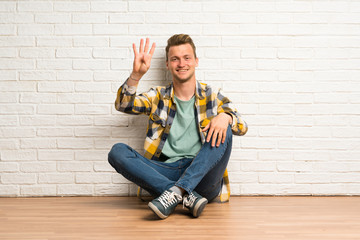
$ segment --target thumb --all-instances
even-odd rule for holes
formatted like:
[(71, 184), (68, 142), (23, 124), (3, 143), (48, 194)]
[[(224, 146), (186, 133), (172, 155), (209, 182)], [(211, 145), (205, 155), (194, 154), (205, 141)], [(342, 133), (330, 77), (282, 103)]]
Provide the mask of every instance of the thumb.
[(203, 132), (207, 131), (209, 129), (210, 125), (210, 123), (201, 131)]

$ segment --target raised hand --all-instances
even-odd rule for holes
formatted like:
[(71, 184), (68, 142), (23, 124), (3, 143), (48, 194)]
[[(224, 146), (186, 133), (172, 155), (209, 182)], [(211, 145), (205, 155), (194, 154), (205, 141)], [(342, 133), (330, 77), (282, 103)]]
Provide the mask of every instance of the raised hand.
[(130, 76), (130, 79), (134, 81), (139, 81), (143, 75), (147, 72), (150, 67), (152, 57), (154, 53), (156, 45), (157, 44), (153, 43), (150, 50), (149, 52), (149, 42), (150, 42), (149, 38), (146, 38), (145, 47), (144, 46), (144, 40), (142, 39), (140, 40), (140, 44), (139, 51), (137, 51), (135, 43), (133, 43), (134, 59), (133, 66), (133, 70)]

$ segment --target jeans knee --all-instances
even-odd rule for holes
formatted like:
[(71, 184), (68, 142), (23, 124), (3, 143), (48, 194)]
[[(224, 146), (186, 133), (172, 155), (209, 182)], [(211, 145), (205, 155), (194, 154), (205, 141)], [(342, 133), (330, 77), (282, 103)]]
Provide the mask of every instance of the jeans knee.
[(123, 152), (129, 149), (127, 145), (122, 143), (118, 143), (113, 146), (108, 155), (108, 161), (113, 167), (114, 165), (114, 161), (118, 162), (120, 159), (120, 162), (122, 158), (121, 157), (122, 154), (120, 153), (125, 153)]

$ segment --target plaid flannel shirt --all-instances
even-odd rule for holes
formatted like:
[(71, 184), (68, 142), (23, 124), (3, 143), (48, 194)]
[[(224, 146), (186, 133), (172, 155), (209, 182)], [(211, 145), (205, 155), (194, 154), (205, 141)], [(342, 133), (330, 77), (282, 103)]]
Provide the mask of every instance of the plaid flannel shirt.
[[(118, 89), (117, 96), (115, 103), (115, 108), (119, 111), (130, 114), (145, 114), (149, 116), (149, 119), (144, 147), (144, 157), (154, 160), (159, 160), (163, 147), (169, 135), (171, 126), (175, 116), (176, 110), (176, 106), (174, 103), (174, 94), (173, 85), (163, 86), (152, 88), (147, 92), (136, 95), (136, 86), (128, 86), (127, 81)], [(232, 126), (232, 131), (234, 135), (244, 135), (247, 131), (247, 125), (233, 106), (229, 99), (221, 94), (220, 90), (215, 91), (206, 84), (197, 81), (196, 84), (195, 98), (196, 120), (198, 124), (198, 130), (201, 137), (202, 145), (205, 141), (206, 137), (206, 133), (201, 131), (214, 117), (221, 113), (226, 113), (231, 115), (233, 120)], [(226, 193), (220, 195), (221, 201), (227, 201), (230, 196), (230, 188), (227, 169), (224, 174), (224, 181), (226, 188)]]

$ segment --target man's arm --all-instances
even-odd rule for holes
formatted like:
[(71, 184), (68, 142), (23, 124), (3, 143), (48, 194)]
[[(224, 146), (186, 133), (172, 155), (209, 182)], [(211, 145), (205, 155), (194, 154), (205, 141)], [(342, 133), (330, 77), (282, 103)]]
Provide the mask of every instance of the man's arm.
[(206, 140), (208, 143), (213, 135), (211, 146), (212, 145), (214, 147), (216, 141), (216, 147), (220, 146), (220, 143), (224, 143), (226, 138), (226, 132), (229, 125), (230, 124), (232, 128), (232, 132), (237, 135), (244, 135), (248, 130), (246, 122), (242, 118), (236, 109), (231, 106), (231, 102), (228, 98), (223, 96), (219, 91), (217, 95), (218, 109), (218, 115), (212, 119), (208, 125), (202, 130), (204, 132), (208, 130)]
[(152, 57), (155, 50), (155, 43), (153, 43), (151, 48), (149, 52), (149, 38), (146, 39), (145, 48), (143, 39), (141, 39), (140, 44), (139, 50), (138, 52), (135, 45), (133, 42), (134, 59), (132, 72), (126, 82), (120, 87), (118, 91), (117, 96), (115, 103), (115, 108), (119, 111), (127, 113), (134, 114), (147, 113), (151, 107), (150, 104), (151, 103), (150, 98), (155, 94), (153, 89), (146, 93), (136, 96), (136, 92), (137, 86), (139, 82), (143, 75), (147, 72), (150, 67)]

